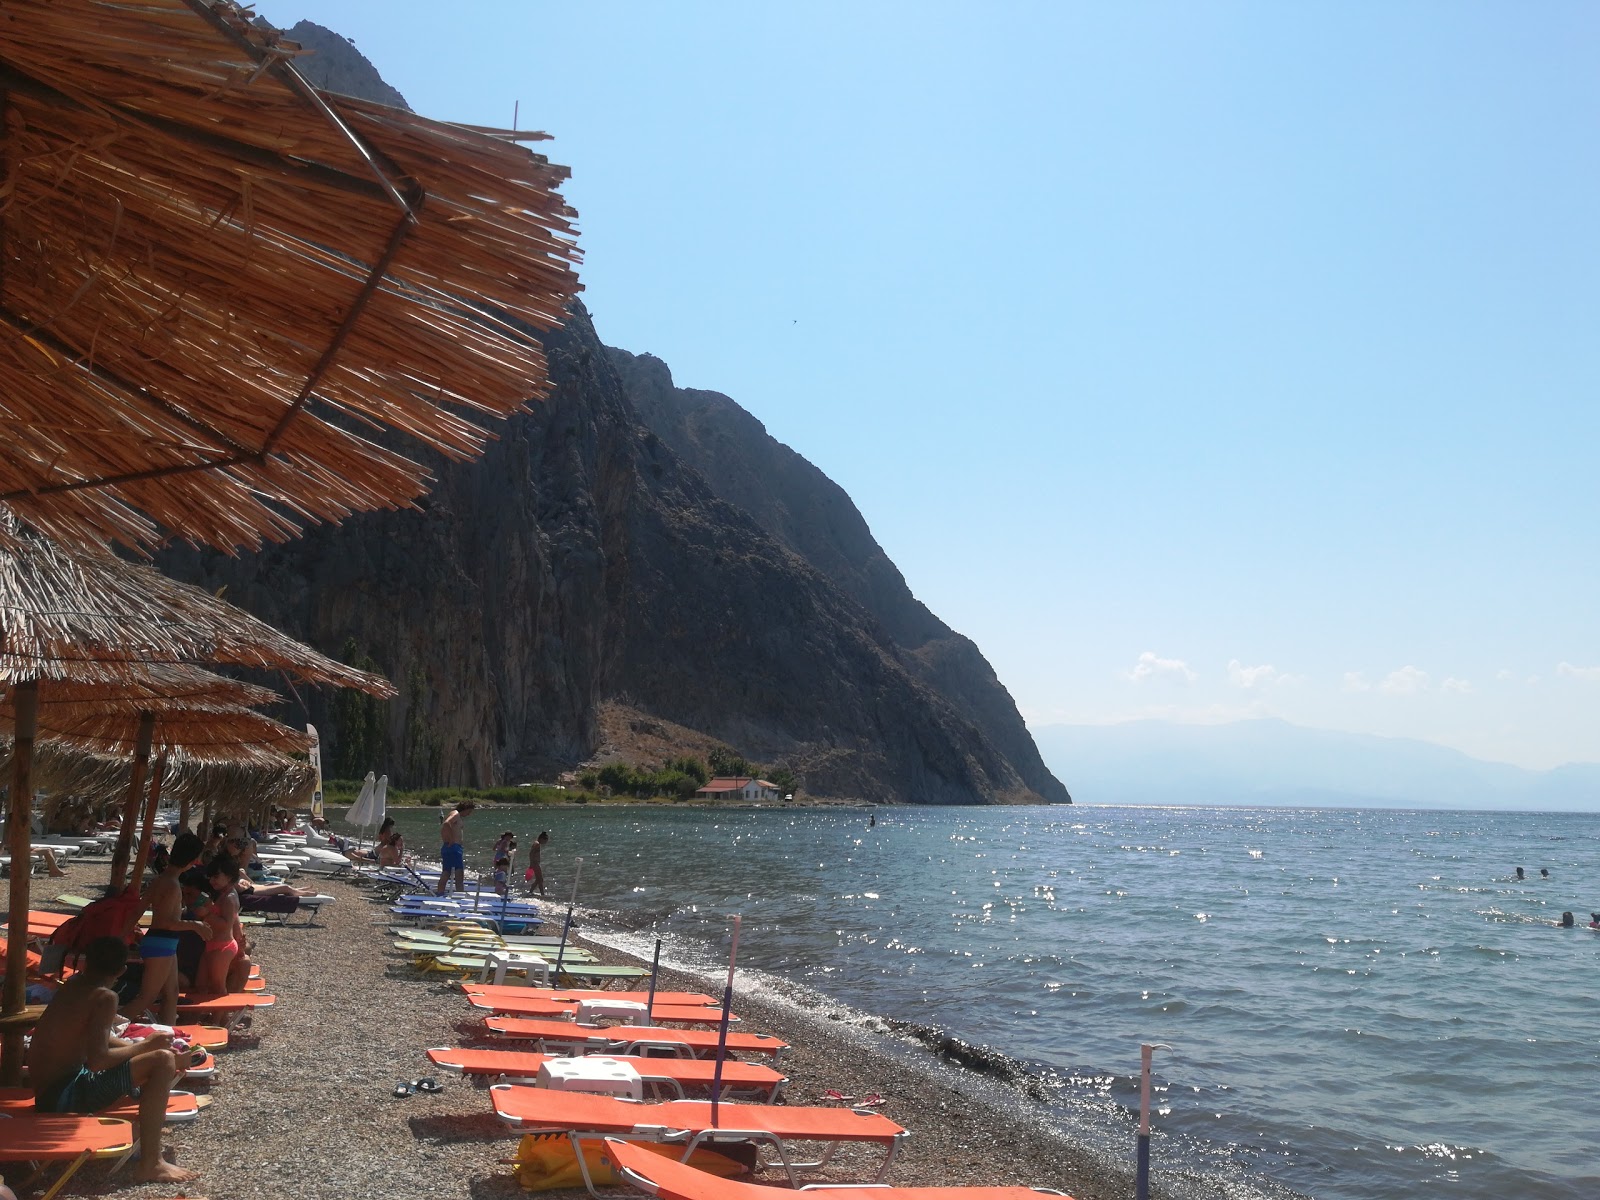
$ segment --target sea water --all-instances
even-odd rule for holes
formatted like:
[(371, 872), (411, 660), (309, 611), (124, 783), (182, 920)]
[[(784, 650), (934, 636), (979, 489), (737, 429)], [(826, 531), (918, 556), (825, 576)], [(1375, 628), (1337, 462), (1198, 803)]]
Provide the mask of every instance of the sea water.
[[(580, 854), (579, 902), (644, 944), (662, 935), (673, 953), (707, 963), (726, 952), (730, 913), (742, 913), (739, 966), (788, 979), (858, 1010), (935, 1027), (1023, 1062), (1038, 1079), (1037, 1102), (1063, 1125), (1131, 1164), (1140, 1043), (1157, 1043), (1154, 1176), (1185, 1196), (1312, 1196), (1332, 1200), (1436, 1196), (1478, 1200), (1575, 1200), (1600, 1196), (1595, 1130), (1600, 1088), (1600, 935), (1583, 927), (1600, 904), (1600, 816), (1433, 811), (1082, 807), (908, 808), (865, 809), (718, 810), (646, 807), (481, 810), (469, 820), (469, 865), (486, 869), (489, 845), (504, 828), (516, 831), (522, 851), (540, 827), (553, 834), (544, 856), (552, 916), (563, 914)], [(402, 815), (410, 849), (431, 857), (438, 815)], [(1579, 928), (1557, 927), (1563, 909), (1576, 912)]]

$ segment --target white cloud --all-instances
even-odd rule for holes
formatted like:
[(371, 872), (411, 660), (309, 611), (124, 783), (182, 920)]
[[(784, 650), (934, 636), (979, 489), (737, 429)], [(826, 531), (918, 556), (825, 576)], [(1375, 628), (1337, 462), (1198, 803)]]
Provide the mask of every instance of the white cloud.
[(1247, 690), (1289, 681), (1291, 677), (1280, 672), (1271, 664), (1264, 664), (1256, 666), (1244, 666), (1236, 658), (1228, 663), (1227, 676), (1230, 684)]
[(1448, 676), (1440, 685), (1441, 691), (1463, 695), (1472, 695), (1476, 690), (1470, 681)]
[(1389, 673), (1378, 686), (1380, 691), (1393, 695), (1408, 695), (1428, 690), (1430, 683), (1430, 677), (1426, 671), (1408, 665)]
[(1343, 681), (1343, 690), (1350, 692), (1365, 692), (1371, 690), (1371, 684), (1367, 681), (1364, 672), (1357, 671), (1344, 672)]
[(1600, 682), (1600, 666), (1590, 667), (1578, 667), (1564, 661), (1557, 666), (1557, 674), (1564, 677), (1574, 678), (1584, 682)]
[(1494, 677), (1496, 681), (1503, 682), (1512, 681), (1515, 677), (1515, 673), (1508, 669), (1501, 669), (1496, 672)]
[(1141, 654), (1135, 667), (1127, 674), (1134, 683), (1141, 683), (1151, 679), (1162, 679), (1186, 685), (1193, 682), (1197, 677), (1196, 673), (1182, 660), (1158, 657), (1154, 652), (1146, 651)]

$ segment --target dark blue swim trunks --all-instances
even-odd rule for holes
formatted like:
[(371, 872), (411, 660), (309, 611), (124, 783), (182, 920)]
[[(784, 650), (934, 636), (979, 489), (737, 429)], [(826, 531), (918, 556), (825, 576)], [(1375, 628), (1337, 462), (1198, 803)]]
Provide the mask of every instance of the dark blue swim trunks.
[(174, 934), (152, 932), (144, 935), (139, 944), (139, 954), (142, 959), (152, 959), (176, 956), (179, 938)]
[(132, 1083), (129, 1062), (124, 1062), (96, 1073), (83, 1066), (73, 1075), (53, 1086), (41, 1089), (36, 1093), (35, 1106), (38, 1112), (92, 1114), (109, 1107), (125, 1096), (138, 1096)]
[(441, 860), (444, 871), (464, 870), (465, 864), (463, 847), (458, 843), (444, 843), (441, 849)]

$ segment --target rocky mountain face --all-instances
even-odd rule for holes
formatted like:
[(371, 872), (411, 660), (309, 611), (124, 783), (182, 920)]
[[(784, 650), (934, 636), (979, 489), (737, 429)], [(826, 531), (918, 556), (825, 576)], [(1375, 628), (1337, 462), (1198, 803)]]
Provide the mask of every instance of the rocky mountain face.
[[(661, 361), (603, 347), (585, 310), (576, 307), (566, 328), (545, 340), (554, 387), (550, 399), (504, 424), (483, 460), (470, 464), (431, 463), (439, 482), (417, 511), (364, 515), (259, 554), (233, 559), (176, 547), (163, 555), (163, 569), (208, 587), (332, 654), (353, 642), (402, 692), (382, 713), (382, 769), (398, 784), (488, 783), (537, 777), (587, 758), (601, 743), (600, 706), (609, 700), (722, 740), (752, 760), (793, 768), (807, 793), (888, 802), (954, 803), (1068, 801), (1066, 790), (1045, 768), (1013, 704), (978, 650), (916, 601), (845, 493), (723, 395), (677, 389)], [(296, 62), (316, 84), (379, 99), (351, 43), (303, 22), (289, 35), (319, 51)], [(329, 697), (310, 694), (290, 719), (317, 721), (334, 759), (341, 730)]]
[(766, 534), (793, 552), (865, 610), (879, 627), (878, 635), (893, 645), (897, 662), (912, 678), (941, 698), (956, 717), (977, 728), (1033, 792), (1050, 801), (1067, 801), (1067, 792), (1045, 766), (1011, 698), (975, 644), (951, 629), (913, 596), (902, 575), (871, 534), (864, 518), (844, 490), (798, 453), (770, 436), (761, 422), (723, 393), (675, 387), (668, 366), (658, 358), (608, 347), (608, 353), (641, 420), (687, 464), (697, 470), (719, 498), (750, 516)]

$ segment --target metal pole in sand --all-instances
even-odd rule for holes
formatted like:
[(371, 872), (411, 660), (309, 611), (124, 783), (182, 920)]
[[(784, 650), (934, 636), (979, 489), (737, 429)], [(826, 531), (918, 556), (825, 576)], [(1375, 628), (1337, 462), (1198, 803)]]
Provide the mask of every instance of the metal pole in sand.
[(1140, 1120), (1137, 1144), (1136, 1200), (1149, 1200), (1150, 1100), (1151, 1073), (1153, 1053), (1156, 1049), (1171, 1050), (1170, 1046), (1163, 1044), (1141, 1044), (1141, 1085)]
[(562, 970), (565, 946), (571, 926), (583, 860), (582, 856), (575, 858), (573, 888), (568, 910), (565, 918), (555, 971), (557, 978), (557, 986), (559, 986), (559, 976)]
[(653, 1000), (656, 992), (662, 941), (659, 937), (655, 943), (654, 953), (651, 971), (649, 992), (647, 999), (646, 1025), (653, 1025)]
[(736, 913), (733, 917), (733, 928), (727, 979), (723, 996), (723, 1004), (719, 1028), (719, 1038), (716, 1053), (711, 1091), (711, 1124), (714, 1129), (717, 1125), (722, 1071), (725, 1056), (732, 999), (734, 972), (741, 921), (741, 916)]

